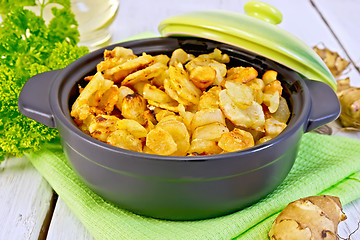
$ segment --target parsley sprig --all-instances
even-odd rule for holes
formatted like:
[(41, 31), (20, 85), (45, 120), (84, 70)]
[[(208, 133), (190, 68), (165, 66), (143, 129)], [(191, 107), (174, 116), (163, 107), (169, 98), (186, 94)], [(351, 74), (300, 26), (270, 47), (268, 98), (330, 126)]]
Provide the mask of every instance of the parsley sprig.
[[(89, 50), (85, 47), (81, 47), (77, 46), (79, 39), (78, 25), (72, 12), (70, 6), (70, 0), (50, 0), (46, 1), (34, 0), (0, 0), (0, 13), (3, 20), (0, 24), (0, 162), (10, 155), (17, 156), (22, 156), (25, 152), (36, 151), (40, 149), (44, 143), (48, 142), (57, 137), (58, 134), (56, 129), (51, 129), (20, 114), (17, 107), (19, 94), (24, 83), (32, 76), (42, 72), (54, 70), (66, 67), (69, 63), (86, 54)], [(60, 5), (59, 9), (55, 7), (50, 10), (54, 16), (47, 25), (42, 16), (42, 11), (50, 3), (56, 3)], [(40, 17), (26, 9), (25, 6), (33, 6), (38, 4), (41, 9)]]

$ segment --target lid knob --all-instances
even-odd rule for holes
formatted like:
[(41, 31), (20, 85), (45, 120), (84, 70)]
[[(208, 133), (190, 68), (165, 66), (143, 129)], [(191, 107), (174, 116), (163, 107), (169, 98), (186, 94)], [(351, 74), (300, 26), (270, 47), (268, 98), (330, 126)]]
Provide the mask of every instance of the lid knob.
[(281, 23), (282, 19), (282, 14), (278, 9), (271, 5), (260, 1), (249, 1), (245, 3), (244, 8), (246, 14), (250, 16), (254, 17), (273, 24), (277, 24)]

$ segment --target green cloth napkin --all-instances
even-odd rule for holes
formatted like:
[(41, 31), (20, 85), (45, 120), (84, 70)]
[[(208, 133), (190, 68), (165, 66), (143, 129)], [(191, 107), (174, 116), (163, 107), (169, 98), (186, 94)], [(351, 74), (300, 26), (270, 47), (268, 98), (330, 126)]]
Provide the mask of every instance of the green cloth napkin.
[(360, 170), (360, 141), (348, 138), (322, 135), (307, 132), (302, 138), (297, 158), (293, 167), (288, 176), (280, 186), (270, 194), (256, 204), (238, 212), (221, 217), (196, 221), (168, 221), (149, 218), (137, 215), (122, 209), (104, 200), (85, 186), (74, 173), (64, 155), (59, 142), (50, 143), (41, 151), (27, 155), (32, 163), (85, 226), (96, 239), (191, 239), (246, 239), (253, 240), (267, 239), (267, 234), (275, 217), (288, 203), (297, 199), (311, 195), (326, 194), (339, 196), (344, 205), (360, 197), (360, 174), (356, 172)]

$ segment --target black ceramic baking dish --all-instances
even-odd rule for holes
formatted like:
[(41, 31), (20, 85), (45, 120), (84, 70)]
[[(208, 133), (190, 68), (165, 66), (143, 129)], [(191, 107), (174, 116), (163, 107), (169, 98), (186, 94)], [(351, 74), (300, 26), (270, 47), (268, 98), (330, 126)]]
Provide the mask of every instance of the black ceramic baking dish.
[(28, 80), (21, 92), (19, 99), (19, 109), (22, 114), (50, 127), (55, 127), (59, 130), (64, 151), (74, 169), (89, 188), (104, 198), (136, 213), (157, 218), (183, 220), (203, 219), (223, 215), (239, 210), (256, 202), (274, 190), (288, 174), (295, 160), (301, 137), (304, 133), (336, 119), (340, 112), (340, 107), (336, 94), (326, 83), (301, 78), (297, 73), (270, 60), (233, 46), (200, 38), (182, 37), (156, 38), (126, 42), (109, 46), (105, 49), (112, 49), (116, 46), (131, 48), (136, 55), (144, 52), (151, 54), (170, 54), (179, 47), (195, 55), (211, 52), (216, 47), (231, 57), (230, 64), (236, 66), (252, 66), (258, 70), (260, 75), (270, 68), (279, 73), (278, 78), (281, 82), (292, 114), (287, 127), (279, 136), (267, 142), (242, 151), (216, 155), (184, 157), (162, 156), (124, 150), (96, 140), (79, 130), (70, 116), (69, 110), (78, 94), (78, 85), (84, 77), (95, 73), (96, 66), (103, 58), (104, 48), (86, 55), (63, 69), (39, 74)]

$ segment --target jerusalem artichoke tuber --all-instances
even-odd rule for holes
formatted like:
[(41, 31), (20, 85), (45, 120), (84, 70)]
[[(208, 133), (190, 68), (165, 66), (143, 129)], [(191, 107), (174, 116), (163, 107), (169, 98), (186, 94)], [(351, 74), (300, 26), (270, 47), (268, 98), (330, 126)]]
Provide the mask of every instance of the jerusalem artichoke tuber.
[(338, 197), (326, 195), (320, 196), (312, 196), (294, 201), (287, 206), (278, 216), (273, 223), (272, 227), (268, 235), (271, 240), (304, 240), (337, 239), (337, 227), (340, 222), (346, 219), (346, 217), (342, 210), (341, 202)]

